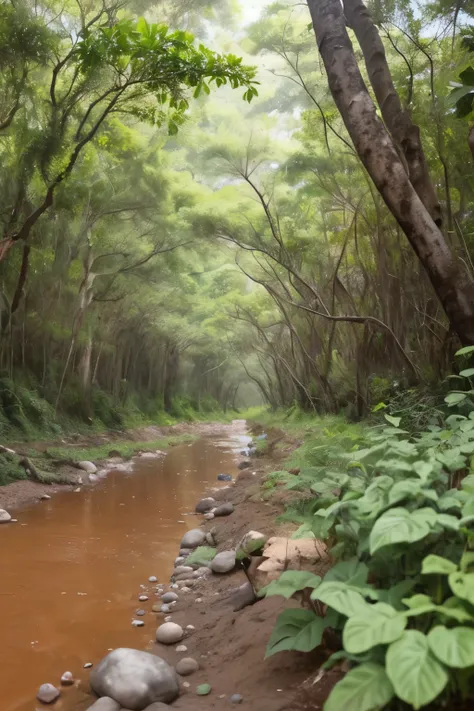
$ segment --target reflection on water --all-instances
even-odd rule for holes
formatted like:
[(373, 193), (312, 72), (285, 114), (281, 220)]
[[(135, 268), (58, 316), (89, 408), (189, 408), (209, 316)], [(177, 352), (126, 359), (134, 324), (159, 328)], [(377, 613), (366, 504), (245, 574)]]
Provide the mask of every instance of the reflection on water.
[[(88, 661), (96, 662), (111, 648), (122, 646), (145, 648), (154, 635), (157, 617), (151, 612), (144, 617), (145, 628), (131, 628), (134, 611), (143, 605), (149, 611), (155, 598), (144, 605), (137, 600), (143, 585), (152, 590), (147, 578), (155, 574), (160, 582), (169, 580), (180, 539), (186, 530), (198, 525), (198, 519), (188, 515), (208, 485), (215, 485), (217, 474), (224, 471), (236, 474), (235, 455), (244, 449), (248, 440), (241, 429), (229, 438), (204, 439), (172, 449), (164, 459), (155, 460), (137, 459), (133, 474), (113, 473), (93, 489), (58, 494), (48, 501), (18, 512), (19, 523), (0, 527), (0, 689), (1, 711), (33, 711), (41, 705), (34, 701), (38, 685), (47, 681), (59, 686), (60, 674), (69, 669), (77, 679), (87, 677), (82, 666)], [(63, 691), (61, 700), (54, 705), (55, 711), (72, 709), (80, 700), (83, 692), (71, 687)]]

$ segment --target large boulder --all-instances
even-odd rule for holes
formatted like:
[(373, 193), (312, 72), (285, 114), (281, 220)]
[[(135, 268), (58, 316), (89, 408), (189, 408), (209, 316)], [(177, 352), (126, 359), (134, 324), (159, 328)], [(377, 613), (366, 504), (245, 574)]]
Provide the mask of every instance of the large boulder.
[(317, 539), (290, 539), (282, 537), (274, 537), (269, 539), (264, 548), (263, 557), (254, 557), (247, 573), (249, 579), (257, 593), (272, 581), (278, 579), (284, 570), (301, 570), (310, 571), (323, 577), (331, 566), (330, 560), (326, 546), (323, 542)]
[(10, 522), (12, 518), (10, 514), (5, 510), (4, 509), (0, 509), (0, 524)]
[(195, 508), (195, 512), (204, 514), (208, 512), (215, 507), (215, 499), (209, 497), (203, 499), (199, 501)]
[(198, 547), (202, 545), (205, 541), (205, 533), (200, 529), (193, 529), (186, 532), (182, 539), (180, 548), (193, 549)]
[(179, 696), (179, 682), (176, 672), (165, 660), (146, 652), (125, 648), (120, 648), (113, 651), (103, 658), (90, 675), (90, 685), (97, 695), (109, 697), (131, 711), (141, 711), (154, 702), (161, 702), (170, 703)]
[(77, 463), (77, 467), (82, 470), (86, 472), (91, 474), (95, 474), (97, 472), (97, 468), (95, 464), (89, 461), (81, 461)]
[(215, 573), (226, 573), (231, 571), (234, 569), (236, 561), (236, 553), (233, 549), (229, 551), (225, 551), (217, 554), (210, 564), (211, 570)]

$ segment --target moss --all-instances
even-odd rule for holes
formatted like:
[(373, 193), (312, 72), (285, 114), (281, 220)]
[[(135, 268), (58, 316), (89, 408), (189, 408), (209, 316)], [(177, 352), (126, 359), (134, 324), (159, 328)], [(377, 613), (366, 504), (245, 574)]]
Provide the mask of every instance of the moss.
[(0, 456), (0, 487), (16, 480), (28, 478), (25, 471), (18, 463), (18, 458), (13, 455), (1, 453)]

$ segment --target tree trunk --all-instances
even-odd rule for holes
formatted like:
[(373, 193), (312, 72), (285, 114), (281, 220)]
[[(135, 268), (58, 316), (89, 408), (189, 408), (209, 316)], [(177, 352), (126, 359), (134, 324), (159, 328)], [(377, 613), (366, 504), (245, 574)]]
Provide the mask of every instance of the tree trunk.
[(362, 162), (388, 207), (400, 225), (425, 269), (450, 322), (464, 344), (474, 344), (474, 282), (459, 262), (455, 260), (440, 231), (433, 221), (417, 194), (386, 130), (377, 113), (359, 69), (346, 28), (340, 0), (307, 0), (312, 18), (320, 53), (326, 68), (330, 90), (359, 156)]
[(413, 123), (409, 114), (402, 106), (387, 63), (384, 47), (377, 28), (373, 21), (369, 11), (362, 0), (344, 0), (345, 15), (349, 25), (354, 31), (363, 54), (369, 78), (382, 114), (383, 120), (395, 143), (400, 149), (406, 161), (409, 177), (415, 190), (434, 221), (439, 227), (442, 222), (441, 208), (429, 172), (421, 141), (419, 128)]

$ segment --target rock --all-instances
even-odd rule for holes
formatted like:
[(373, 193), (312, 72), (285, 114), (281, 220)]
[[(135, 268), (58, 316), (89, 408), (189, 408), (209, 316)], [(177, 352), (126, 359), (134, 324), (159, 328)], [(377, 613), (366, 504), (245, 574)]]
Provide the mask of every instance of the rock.
[(51, 496), (47, 494), (43, 494), (40, 498), (40, 500), (44, 501), (52, 499), (51, 498)]
[(52, 703), (57, 700), (60, 695), (60, 691), (53, 685), (49, 683), (45, 683), (40, 686), (37, 695), (37, 699), (44, 704), (48, 704)]
[(178, 645), (175, 650), (178, 653), (184, 653), (188, 651), (188, 648), (184, 645)]
[(155, 452), (144, 452), (140, 454), (140, 458), (145, 459), (156, 459), (159, 455)]
[(12, 519), (11, 515), (5, 510), (4, 509), (0, 509), (0, 524), (10, 522)]
[(150, 598), (146, 595), (140, 595), (138, 598), (139, 601), (143, 602), (148, 600)]
[(290, 539), (282, 537), (272, 537), (266, 542), (262, 558), (252, 557), (250, 566), (247, 571), (247, 575), (257, 594), (264, 587), (274, 580), (278, 579), (284, 570), (307, 570), (323, 577), (331, 566), (326, 546), (323, 542), (317, 539)]
[(185, 561), (185, 557), (181, 556), (180, 556), (176, 558), (174, 562), (174, 565), (177, 566), (181, 564)]
[(196, 598), (195, 602), (198, 603), (199, 603), (203, 602), (203, 598)]
[(184, 636), (184, 632), (181, 626), (177, 624), (172, 622), (162, 624), (157, 630), (156, 633), (156, 641), (167, 645), (176, 643), (180, 641)]
[(232, 481), (232, 476), (229, 474), (221, 474), (223, 473), (219, 474), (218, 473), (217, 480), (222, 481)]
[(89, 473), (88, 475), (88, 479), (90, 483), (96, 483), (99, 479), (98, 475), (94, 473)]
[(216, 546), (216, 542), (211, 532), (207, 532), (206, 535), (206, 542), (209, 546), (214, 548)]
[(188, 625), (187, 625), (185, 629), (188, 631), (193, 631), (195, 630), (195, 626), (194, 626), (190, 624)]
[(182, 676), (188, 676), (194, 673), (199, 670), (199, 663), (194, 659), (190, 657), (186, 657), (178, 661), (175, 667), (178, 674)]
[(152, 611), (156, 613), (160, 613), (161, 611), (161, 607), (162, 607), (161, 603), (154, 603), (152, 607)]
[(174, 583), (170, 585), (170, 588), (173, 589), (179, 589), (179, 585), (176, 583)]
[(209, 567), (199, 567), (193, 574), (193, 578), (197, 579), (211, 575), (211, 571)]
[(227, 516), (233, 513), (234, 511), (234, 507), (232, 503), (228, 502), (220, 505), (214, 511), (214, 516), (217, 517), (223, 516)]
[(195, 508), (195, 512), (198, 513), (204, 514), (208, 512), (215, 507), (216, 502), (212, 497), (208, 497), (203, 499), (199, 501)]
[(255, 603), (257, 599), (252, 584), (248, 582), (242, 585), (235, 590), (232, 595), (230, 601), (234, 612), (240, 611), (246, 607)]
[(97, 468), (95, 464), (89, 461), (79, 461), (76, 466), (87, 473), (95, 474), (97, 472)]
[(171, 615), (164, 617), (164, 622), (168, 622), (172, 621), (172, 617)]
[[(181, 592), (185, 593), (192, 592), (191, 587), (185, 586), (184, 585), (181, 589)], [(189, 586), (189, 583), (194, 582), (192, 581), (187, 581)]]
[(148, 578), (148, 582), (153, 583), (159, 582), (158, 581), (156, 576), (151, 576)]
[(109, 697), (104, 696), (97, 701), (91, 706), (86, 711), (120, 711), (121, 705)]
[(236, 554), (234, 550), (218, 553), (210, 564), (211, 570), (215, 573), (225, 573), (229, 572), (234, 569), (236, 561)]
[(179, 552), (179, 554), (180, 556), (185, 558), (189, 556), (192, 552), (192, 549), (186, 548), (181, 548)]
[(251, 464), (252, 463), (246, 460), (239, 463), (238, 468), (239, 470), (243, 470), (249, 468), (250, 468)]
[(88, 669), (92, 667), (93, 667), (93, 663), (89, 662), (87, 664), (86, 662), (83, 666), (84, 669)]
[(136, 611), (136, 615), (139, 616), (143, 616), (147, 613), (146, 612), (144, 609), (140, 609)]
[(161, 598), (164, 603), (170, 603), (178, 600), (180, 598), (179, 597), (176, 593), (172, 592), (168, 592), (164, 594), (163, 594)]
[(185, 534), (181, 542), (181, 547), (194, 549), (200, 546), (204, 543), (205, 539), (205, 534), (202, 530), (198, 529), (192, 529)]
[(67, 671), (65, 672), (64, 672), (60, 679), (61, 685), (65, 686), (69, 686), (73, 684), (74, 684), (74, 678), (72, 672), (68, 671)]
[(238, 544), (236, 548), (237, 557), (240, 559), (245, 557), (246, 558), (264, 548), (268, 537), (257, 531), (252, 530), (246, 533)]
[(193, 568), (189, 566), (178, 565), (174, 570), (172, 574), (177, 576), (183, 574), (189, 574), (193, 572)]
[(143, 620), (137, 620), (133, 619), (131, 623), (133, 627), (143, 627), (145, 623), (144, 622)]
[(209, 512), (204, 514), (204, 519), (209, 520), (215, 519), (214, 518), (214, 513)]
[(167, 604), (162, 604), (160, 608), (160, 612), (163, 614), (168, 614), (170, 611), (170, 606)]
[(242, 695), (238, 694), (233, 694), (230, 698), (230, 702), (233, 704), (238, 704), (242, 703), (243, 699)]
[(171, 703), (179, 694), (179, 681), (175, 670), (165, 661), (159, 657), (146, 652), (124, 648), (120, 648), (113, 651), (104, 658), (90, 676), (90, 683), (93, 690), (100, 696), (108, 696), (124, 707), (133, 711), (140, 711), (156, 701)]

